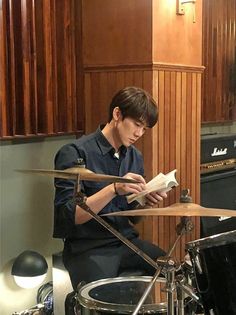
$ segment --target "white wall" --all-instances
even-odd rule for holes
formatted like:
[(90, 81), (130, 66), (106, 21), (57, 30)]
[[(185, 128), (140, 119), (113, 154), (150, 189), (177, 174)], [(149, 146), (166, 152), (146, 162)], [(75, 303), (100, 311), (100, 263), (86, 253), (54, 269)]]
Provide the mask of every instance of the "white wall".
[(25, 310), (36, 303), (37, 288), (33, 289), (21, 289), (15, 283), (10, 273), (12, 264), (15, 257), (23, 251), (29, 249), (37, 251), (46, 257), (49, 267), (47, 278), (44, 282), (52, 280), (51, 265), (51, 254), (62, 250), (62, 241), (58, 240), (52, 239), (53, 215), (53, 200), (54, 194), (53, 179), (47, 176), (23, 174), (15, 171), (15, 169), (23, 169), (40, 168), (53, 169), (53, 162), (56, 151), (65, 143), (69, 142), (74, 137), (53, 137), (39, 140), (38, 139), (32, 140), (2, 141), (0, 148), (0, 234), (1, 238), (0, 249), (0, 315), (10, 315), (15, 311)]

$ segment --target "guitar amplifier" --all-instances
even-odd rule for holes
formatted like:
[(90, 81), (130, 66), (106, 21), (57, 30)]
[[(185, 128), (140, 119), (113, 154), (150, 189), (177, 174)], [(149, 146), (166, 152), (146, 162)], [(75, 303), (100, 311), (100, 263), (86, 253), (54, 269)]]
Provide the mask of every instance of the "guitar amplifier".
[(202, 135), (201, 138), (201, 164), (206, 163), (211, 163), (216, 162), (222, 160), (236, 159), (236, 134), (213, 134), (209, 135)]
[[(221, 208), (233, 210), (236, 210), (236, 134), (215, 134), (213, 135), (206, 135), (201, 137), (201, 205), (208, 208)], [(229, 231), (236, 230), (236, 218), (227, 218), (223, 217), (219, 218), (215, 217), (201, 217), (201, 237), (212, 235)]]

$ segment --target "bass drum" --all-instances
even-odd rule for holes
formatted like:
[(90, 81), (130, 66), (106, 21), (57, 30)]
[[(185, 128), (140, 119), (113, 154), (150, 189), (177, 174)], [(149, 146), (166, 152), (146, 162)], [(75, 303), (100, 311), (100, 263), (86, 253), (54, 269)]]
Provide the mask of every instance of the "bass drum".
[[(78, 302), (77, 305), (77, 314), (81, 313), (82, 315), (119, 314), (131, 314), (135, 309), (135, 308), (146, 289), (152, 279), (152, 277), (145, 276), (133, 277), (125, 277), (111, 278), (95, 281), (85, 285), (79, 289), (77, 297)], [(140, 309), (139, 314), (167, 314), (167, 307), (165, 303), (154, 304), (152, 295), (150, 294)], [(165, 282), (166, 279), (158, 278), (157, 282)]]
[(236, 315), (236, 231), (231, 231), (193, 241), (186, 244), (186, 248), (190, 256), (196, 281), (196, 288), (202, 300), (202, 304), (206, 315)]

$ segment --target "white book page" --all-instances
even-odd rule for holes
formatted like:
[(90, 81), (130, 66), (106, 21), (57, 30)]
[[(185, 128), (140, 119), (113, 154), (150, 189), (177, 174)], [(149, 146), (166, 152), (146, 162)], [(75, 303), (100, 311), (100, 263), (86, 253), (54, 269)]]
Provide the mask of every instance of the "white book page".
[(143, 207), (145, 204), (145, 195), (152, 192), (167, 192), (171, 190), (173, 186), (178, 186), (178, 183), (175, 177), (176, 172), (177, 171), (176, 169), (166, 174), (160, 173), (150, 181), (146, 184), (146, 190), (141, 192), (137, 194), (132, 194), (126, 197), (129, 204), (135, 200), (138, 201)]

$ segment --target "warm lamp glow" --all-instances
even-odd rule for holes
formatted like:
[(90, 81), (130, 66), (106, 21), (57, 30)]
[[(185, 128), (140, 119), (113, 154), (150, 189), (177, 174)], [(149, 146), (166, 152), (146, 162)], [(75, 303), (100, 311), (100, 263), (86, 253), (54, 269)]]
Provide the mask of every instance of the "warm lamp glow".
[(20, 287), (25, 288), (32, 288), (42, 283), (42, 282), (45, 278), (47, 272), (48, 266), (46, 261), (44, 257), (38, 253), (33, 251), (25, 251), (18, 256), (15, 260), (13, 264), (11, 274), (13, 275), (16, 282)]
[(41, 284), (44, 280), (46, 276), (46, 273), (43, 275), (38, 276), (30, 277), (14, 276), (14, 281), (15, 279), (16, 284), (22, 288), (29, 289), (29, 288), (33, 288)]

